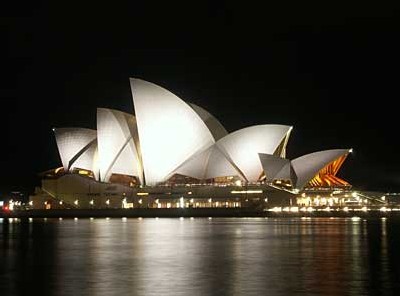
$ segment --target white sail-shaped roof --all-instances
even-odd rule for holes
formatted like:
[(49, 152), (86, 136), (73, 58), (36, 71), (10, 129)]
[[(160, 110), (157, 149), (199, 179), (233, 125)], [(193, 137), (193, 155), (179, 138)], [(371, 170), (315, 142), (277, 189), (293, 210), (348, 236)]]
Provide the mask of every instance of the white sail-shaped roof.
[(174, 173), (177, 173), (183, 175), (192, 177), (201, 180), (205, 179), (205, 175), (206, 169), (210, 155), (214, 146), (210, 147), (204, 151), (198, 153), (187, 160), (174, 171)]
[(136, 154), (136, 150), (133, 139), (130, 139), (129, 141), (122, 150), (116, 159), (114, 163), (110, 168), (109, 172), (106, 176), (107, 179), (114, 173), (126, 175), (130, 175), (135, 176), (139, 178), (140, 182), (142, 181), (140, 170), (140, 165), (138, 162)]
[(317, 173), (327, 165), (333, 161), (346, 154), (350, 153), (351, 149), (333, 149), (313, 153), (302, 156), (291, 161), (294, 170), (297, 177), (297, 181), (294, 188), (300, 189), (304, 187)]
[[(187, 160), (187, 161), (174, 172), (200, 179), (206, 179), (225, 176), (238, 176), (251, 182), (257, 182), (263, 170), (259, 156), (259, 152), (271, 154), (275, 152), (280, 146), (283, 150), (292, 127), (280, 125), (262, 125), (249, 127), (235, 132), (226, 136), (218, 141), (208, 149)], [(280, 169), (289, 161), (287, 159)], [(279, 171), (274, 172), (276, 175)]]
[(213, 144), (214, 140), (213, 136), (199, 115), (187, 104), (175, 95), (167, 90), (152, 83), (137, 79), (130, 79), (130, 81), (137, 123), (145, 178), (147, 185), (153, 185), (166, 180), (167, 176), (173, 172), (186, 160), (196, 153), (205, 149)]
[(114, 173), (130, 175), (138, 177), (141, 183), (143, 184), (140, 156), (136, 145), (135, 134), (136, 124), (134, 116), (120, 111), (102, 108), (97, 108), (97, 122), (98, 144), (100, 179), (103, 181), (108, 181), (111, 175)]
[(98, 152), (97, 141), (93, 142), (73, 163), (70, 169), (71, 171), (75, 168), (80, 168), (92, 171), (94, 175), (96, 180), (98, 180), (99, 175), (98, 162)]
[(275, 179), (278, 180), (290, 180), (292, 185), (296, 183), (297, 181), (297, 177), (291, 164), (291, 162), (289, 162), (284, 165), (284, 167), (275, 175)]
[(259, 153), (259, 156), (267, 181), (270, 182), (276, 179), (279, 174), (279, 178), (284, 179), (291, 180), (290, 171), (290, 160), (282, 158), (269, 154), (267, 154)]
[(205, 175), (205, 179), (216, 178), (214, 177), (234, 176), (238, 176), (242, 178), (244, 177), (242, 175), (234, 165), (220, 150), (217, 145), (213, 145), (210, 156), (207, 165)]
[(209, 179), (217, 177), (230, 176), (240, 176), (240, 173), (236, 170), (234, 166), (219, 149), (216, 145), (213, 145), (204, 151), (197, 154), (182, 164), (175, 172), (184, 175), (199, 179), (200, 180)]
[(249, 182), (257, 182), (263, 170), (258, 153), (274, 154), (285, 138), (290, 132), (292, 128), (291, 126), (279, 125), (260, 125), (248, 127), (234, 132), (217, 141), (216, 145), (225, 155), (240, 171)]
[(193, 109), (200, 117), (206, 125), (212, 134), (214, 138), (215, 142), (227, 135), (228, 133), (222, 124), (211, 114), (206, 110), (203, 108), (192, 103), (189, 104)]
[(96, 137), (97, 135), (95, 130), (83, 128), (55, 128), (53, 129), (55, 136), (57, 145), (60, 156), (65, 172), (70, 171), (73, 167), (77, 167), (89, 170), (93, 170), (94, 164), (94, 158), (96, 146)]

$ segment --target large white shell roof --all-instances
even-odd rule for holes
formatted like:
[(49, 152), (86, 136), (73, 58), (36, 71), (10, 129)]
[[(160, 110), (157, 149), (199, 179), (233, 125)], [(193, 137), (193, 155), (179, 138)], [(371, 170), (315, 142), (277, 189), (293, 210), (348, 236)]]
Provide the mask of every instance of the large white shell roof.
[(320, 151), (308, 154), (292, 160), (285, 159), (269, 154), (259, 154), (260, 160), (262, 164), (267, 181), (279, 180), (282, 179), (291, 180), (292, 184), (295, 189), (302, 189), (311, 179), (315, 177), (317, 173), (332, 162), (345, 155), (351, 152), (351, 149), (332, 149), (330, 150)]
[(250, 182), (257, 182), (263, 170), (258, 153), (274, 154), (275, 152), (292, 128), (291, 126), (271, 124), (247, 127), (236, 131), (219, 140), (216, 144), (221, 151), (237, 166), (245, 177)]
[(267, 154), (259, 153), (259, 156), (267, 181), (270, 182), (278, 178), (278, 176), (283, 179), (291, 180), (290, 171), (290, 160), (269, 154)]
[(225, 176), (237, 176), (250, 182), (257, 182), (263, 170), (259, 157), (259, 153), (273, 154), (290, 133), (292, 127), (281, 125), (260, 125), (242, 129), (227, 135), (219, 140), (213, 146), (189, 159), (180, 167), (176, 171), (176, 173), (185, 174), (200, 179), (206, 179)]
[(302, 156), (291, 161), (292, 166), (295, 172), (297, 177), (297, 181), (295, 185), (295, 188), (301, 189), (322, 169), (327, 165), (338, 158), (351, 152), (351, 149), (332, 149), (312, 153)]
[(96, 130), (89, 129), (85, 128), (55, 128), (53, 129), (55, 136), (56, 142), (60, 156), (64, 169), (66, 172), (70, 170), (74, 167), (78, 167), (92, 170), (94, 165), (93, 161), (96, 144), (96, 139), (97, 135)]
[(142, 177), (141, 166), (138, 152), (137, 151), (134, 139), (136, 124), (134, 116), (120, 111), (102, 108), (97, 108), (97, 122), (98, 144), (99, 159), (100, 179), (107, 182), (113, 173), (123, 174), (137, 176), (142, 183)]
[(167, 176), (171, 173), (186, 160), (197, 152), (210, 146), (215, 142), (212, 134), (200, 117), (191, 107), (175, 95), (167, 90), (152, 83), (138, 79), (131, 78), (130, 80), (141, 148), (145, 179), (147, 185), (153, 185), (166, 180)]
[(100, 171), (100, 181), (108, 181), (112, 173), (116, 173), (137, 176), (141, 184), (154, 185), (166, 181), (174, 172), (200, 179), (208, 179), (218, 177), (235, 175), (249, 182), (258, 182), (263, 168), (269, 181), (279, 177), (285, 178), (295, 176), (294, 188), (302, 188), (322, 168), (344, 154), (349, 153), (349, 149), (334, 149), (312, 153), (290, 161), (284, 159), (287, 142), (292, 128), (291, 126), (275, 124), (257, 125), (241, 129), (229, 134), (217, 119), (203, 108), (193, 104), (188, 104), (166, 89), (144, 80), (131, 78), (130, 82), (134, 106), (135, 116), (117, 110), (98, 108), (97, 117), (97, 131), (83, 128), (63, 128), (55, 129), (56, 142), (65, 171), (77, 167), (92, 170), (97, 177)]
[(193, 109), (200, 117), (206, 125), (212, 134), (214, 138), (215, 142), (227, 135), (228, 133), (224, 127), (213, 115), (203, 108), (192, 103), (190, 104), (189, 104)]
[(210, 147), (204, 151), (200, 152), (185, 162), (173, 173), (177, 173), (199, 179), (201, 180), (225, 176), (241, 176), (240, 173), (221, 151), (219, 149), (215, 144)]

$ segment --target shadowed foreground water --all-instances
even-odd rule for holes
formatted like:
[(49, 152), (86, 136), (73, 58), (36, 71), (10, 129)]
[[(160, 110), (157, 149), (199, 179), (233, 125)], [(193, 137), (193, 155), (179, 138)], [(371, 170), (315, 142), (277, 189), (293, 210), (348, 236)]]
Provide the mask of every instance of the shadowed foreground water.
[(288, 218), (276, 219), (254, 218), (136, 219), (66, 219), (0, 220), (0, 295), (233, 295), (396, 295), (400, 288), (400, 221), (389, 218), (365, 220), (357, 218)]

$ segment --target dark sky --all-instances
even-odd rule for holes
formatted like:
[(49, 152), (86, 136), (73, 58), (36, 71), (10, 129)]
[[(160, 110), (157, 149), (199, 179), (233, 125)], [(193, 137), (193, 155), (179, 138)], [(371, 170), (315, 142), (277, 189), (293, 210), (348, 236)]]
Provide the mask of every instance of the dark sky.
[(72, 126), (95, 128), (96, 107), (109, 107), (132, 113), (133, 107), (128, 77), (141, 78), (163, 86), (187, 101), (196, 103), (214, 114), (229, 131), (257, 124), (286, 124), (295, 126), (288, 147), (288, 157), (293, 158), (320, 150), (338, 148), (355, 148), (338, 174), (359, 189), (400, 191), (400, 172), (398, 118), (400, 55), (400, 1), (347, 1), (344, 5), (337, 1), (292, 1), (264, 1), (263, 6), (251, 1), (157, 1), (130, 1), (126, 4), (119, 1), (12, 1), (0, 9), (1, 19), (0, 91), (1, 107), (0, 120), (2, 131), (0, 192), (5, 193), (14, 190), (31, 192), (38, 183), (37, 173), (61, 165), (51, 128)]

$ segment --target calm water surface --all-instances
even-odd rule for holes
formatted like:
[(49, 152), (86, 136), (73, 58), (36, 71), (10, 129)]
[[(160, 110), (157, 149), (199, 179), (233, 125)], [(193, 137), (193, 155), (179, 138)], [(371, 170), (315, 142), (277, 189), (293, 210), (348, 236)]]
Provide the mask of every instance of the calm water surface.
[(389, 218), (365, 220), (357, 218), (285, 218), (279, 219), (251, 218), (139, 219), (134, 218), (122, 219), (56, 219), (12, 220), (0, 220), (0, 295), (210, 295), (400, 295), (400, 221)]

